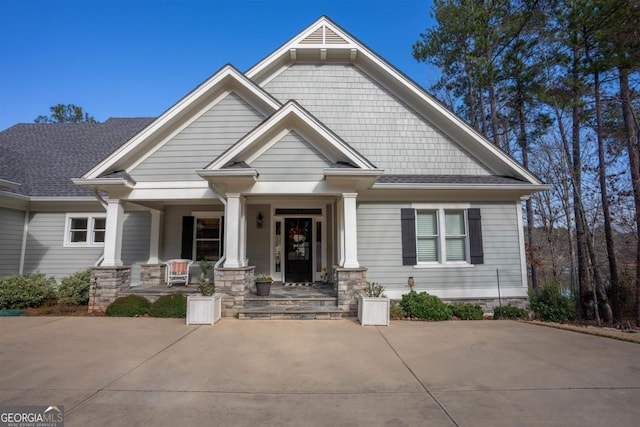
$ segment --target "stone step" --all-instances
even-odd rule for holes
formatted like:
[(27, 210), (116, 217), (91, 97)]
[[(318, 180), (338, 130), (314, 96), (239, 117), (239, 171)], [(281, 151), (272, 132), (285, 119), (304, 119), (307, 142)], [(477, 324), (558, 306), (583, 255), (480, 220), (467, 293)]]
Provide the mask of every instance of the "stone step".
[(261, 297), (250, 295), (245, 297), (245, 306), (250, 307), (280, 306), (285, 307), (337, 307), (337, 297), (302, 297), (298, 298), (292, 297)]
[(343, 312), (335, 305), (331, 307), (325, 307), (273, 306), (246, 307), (238, 312), (238, 318), (242, 320), (336, 320), (341, 319)]

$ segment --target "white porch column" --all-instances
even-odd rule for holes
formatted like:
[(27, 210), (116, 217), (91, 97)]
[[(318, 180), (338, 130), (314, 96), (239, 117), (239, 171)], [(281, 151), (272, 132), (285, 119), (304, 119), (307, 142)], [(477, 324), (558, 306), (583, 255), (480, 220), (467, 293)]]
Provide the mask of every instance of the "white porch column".
[(150, 231), (149, 254), (148, 264), (159, 264), (159, 246), (161, 227), (162, 220), (162, 216), (163, 212), (159, 210), (152, 209), (150, 212), (151, 218)]
[(344, 227), (343, 223), (344, 215), (344, 203), (342, 199), (338, 199), (336, 204), (337, 210), (336, 221), (336, 225), (338, 232), (338, 236), (337, 240), (338, 244), (337, 247), (338, 263), (339, 267), (344, 265), (344, 252), (345, 254), (344, 245)]
[(246, 255), (246, 240), (247, 232), (246, 209), (246, 197), (241, 196), (240, 201), (240, 207), (241, 211), (240, 220), (239, 245), (239, 260), (241, 266), (247, 266), (248, 262)]
[(343, 216), (344, 238), (344, 254), (343, 252), (344, 261), (343, 268), (358, 268), (360, 267), (357, 254), (357, 224), (356, 203), (357, 193), (343, 193)]
[(226, 193), (227, 201), (225, 212), (225, 220), (226, 224), (225, 235), (225, 253), (226, 259), (224, 265), (225, 268), (237, 268), (243, 266), (243, 257), (241, 253), (241, 248), (240, 241), (242, 230), (243, 213), (241, 195), (240, 193)]
[(117, 199), (111, 199), (107, 201), (107, 211), (105, 237), (104, 248), (104, 259), (101, 266), (111, 267), (123, 265), (121, 258), (122, 239), (124, 216), (124, 206), (122, 201)]

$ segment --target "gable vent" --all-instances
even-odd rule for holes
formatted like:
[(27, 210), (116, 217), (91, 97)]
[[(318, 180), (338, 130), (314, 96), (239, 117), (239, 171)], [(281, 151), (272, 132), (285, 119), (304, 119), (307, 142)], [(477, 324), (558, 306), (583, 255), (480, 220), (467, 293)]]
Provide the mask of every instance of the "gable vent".
[(347, 44), (347, 41), (346, 41), (329, 28), (326, 28), (325, 38), (325, 42), (328, 44)]
[(300, 42), (302, 44), (322, 44), (323, 42), (323, 33), (324, 27), (320, 27)]
[(323, 25), (317, 29), (305, 38), (299, 43), (303, 44), (345, 44), (349, 43), (329, 28)]

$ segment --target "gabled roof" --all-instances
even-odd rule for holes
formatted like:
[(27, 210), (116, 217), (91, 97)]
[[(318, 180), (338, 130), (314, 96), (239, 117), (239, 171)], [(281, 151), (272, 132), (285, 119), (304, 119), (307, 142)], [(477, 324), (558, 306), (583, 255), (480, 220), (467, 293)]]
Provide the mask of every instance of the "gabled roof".
[(185, 126), (207, 110), (224, 95), (231, 91), (235, 91), (265, 115), (270, 114), (281, 106), (281, 104), (231, 65), (225, 65), (216, 73), (156, 119), (140, 133), (120, 147), (107, 158), (95, 166), (81, 178), (90, 179), (98, 178), (103, 174), (118, 170), (124, 170), (140, 157), (146, 154), (154, 147), (167, 140)]
[(249, 164), (272, 145), (279, 140), (278, 135), (291, 130), (295, 130), (303, 135), (324, 155), (334, 163), (351, 163), (357, 168), (369, 170), (376, 169), (367, 159), (351, 147), (295, 101), (289, 101), (269, 117), (227, 150), (205, 168), (205, 171), (219, 170), (238, 163)]
[(106, 157), (151, 122), (153, 118), (111, 118), (102, 123), (19, 124), (0, 132), (0, 179), (20, 184), (7, 190), (11, 193), (34, 197), (63, 197), (90, 196), (91, 192), (72, 183), (71, 178), (80, 176), (90, 167)]
[(296, 62), (318, 62), (331, 61), (350, 62), (393, 92), (416, 111), (492, 169), (503, 175), (514, 175), (534, 185), (543, 184), (537, 177), (471, 127), (437, 100), (411, 79), (372, 51), (368, 47), (327, 17), (323, 16), (248, 70), (245, 75), (261, 85), (266, 83), (287, 65)]

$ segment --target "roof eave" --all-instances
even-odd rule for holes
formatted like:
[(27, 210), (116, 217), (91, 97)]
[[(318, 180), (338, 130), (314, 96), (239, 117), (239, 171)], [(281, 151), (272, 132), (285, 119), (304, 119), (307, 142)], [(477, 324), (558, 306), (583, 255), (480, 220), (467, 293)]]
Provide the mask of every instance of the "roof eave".
[(15, 188), (21, 185), (22, 184), (13, 181), (2, 179), (0, 179), (0, 190), (14, 189)]
[(127, 188), (134, 188), (136, 183), (133, 179), (129, 178), (75, 178), (71, 180), (75, 184), (87, 188), (94, 189), (108, 187), (119, 186)]
[(460, 190), (462, 191), (471, 189), (480, 190), (503, 191), (525, 191), (531, 193), (549, 190), (552, 186), (545, 184), (495, 184), (453, 183), (377, 183), (372, 187), (373, 191), (377, 189), (382, 190), (449, 190), (453, 191)]

